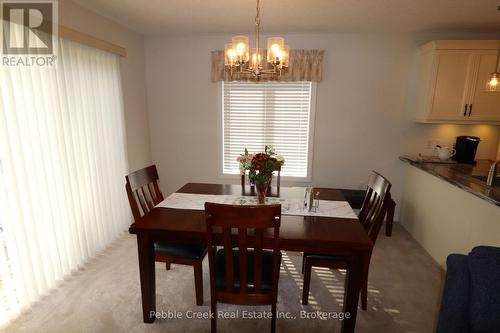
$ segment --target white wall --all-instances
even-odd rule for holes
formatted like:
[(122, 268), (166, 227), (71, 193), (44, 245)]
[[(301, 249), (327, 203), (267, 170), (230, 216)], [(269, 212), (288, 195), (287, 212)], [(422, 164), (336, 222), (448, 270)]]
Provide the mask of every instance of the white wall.
[(62, 25), (121, 46), (127, 49), (127, 57), (120, 59), (124, 104), (127, 147), (129, 169), (134, 170), (151, 164), (151, 154), (149, 138), (149, 131), (146, 107), (146, 95), (145, 72), (143, 36), (74, 3), (68, 0), (59, 0), (59, 20)]
[[(381, 172), (393, 182), (395, 199), (399, 200), (403, 175), (403, 164), (397, 159), (400, 154), (423, 151), (429, 138), (440, 139), (442, 143), (452, 142), (457, 134), (477, 134), (486, 141), (480, 143), (478, 158), (495, 157), (500, 132), (497, 126), (420, 125), (411, 122), (417, 61), (417, 46), (423, 42), (407, 35), (345, 34), (287, 34), (286, 39), (292, 48), (318, 48), (326, 50), (323, 66), (323, 81), (317, 85), (317, 95), (313, 161), (313, 185), (358, 188), (366, 182), (369, 171), (373, 169)], [(219, 134), (218, 83), (210, 83), (210, 51), (221, 48), (225, 42), (230, 41), (231, 35), (197, 35), (193, 36), (147, 37), (145, 41), (146, 71), (151, 140), (153, 161), (158, 165), (164, 193), (173, 192), (188, 181), (223, 182), (228, 180), (219, 178)]]

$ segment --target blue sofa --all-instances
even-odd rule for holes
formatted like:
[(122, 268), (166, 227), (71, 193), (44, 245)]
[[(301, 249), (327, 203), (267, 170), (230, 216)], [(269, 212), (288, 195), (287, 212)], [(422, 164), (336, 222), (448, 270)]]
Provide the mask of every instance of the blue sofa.
[(474, 248), (468, 255), (452, 254), (448, 256), (446, 277), (437, 328), (437, 333), (496, 333), (500, 332), (500, 247), (479, 246)]

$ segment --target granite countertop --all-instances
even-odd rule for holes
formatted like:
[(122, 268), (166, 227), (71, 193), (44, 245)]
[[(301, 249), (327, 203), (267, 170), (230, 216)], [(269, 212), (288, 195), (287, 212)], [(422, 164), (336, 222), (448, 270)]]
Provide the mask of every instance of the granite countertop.
[(457, 163), (444, 164), (440, 163), (419, 162), (408, 156), (401, 156), (399, 159), (435, 176), (445, 181), (485, 200), (500, 207), (500, 181), (497, 180), (496, 187), (490, 187), (486, 186), (486, 180), (489, 169), (493, 161), (489, 160), (478, 160), (476, 165)]

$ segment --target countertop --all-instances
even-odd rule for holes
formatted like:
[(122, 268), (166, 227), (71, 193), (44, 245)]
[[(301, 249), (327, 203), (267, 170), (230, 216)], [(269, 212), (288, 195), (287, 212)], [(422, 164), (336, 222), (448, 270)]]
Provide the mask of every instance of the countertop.
[(500, 181), (497, 181), (496, 187), (490, 187), (486, 186), (486, 181), (475, 178), (476, 177), (483, 177), (486, 179), (490, 167), (493, 161), (489, 160), (478, 160), (476, 165), (458, 163), (448, 164), (421, 162), (417, 162), (406, 156), (401, 156), (400, 160), (420, 169), (443, 180), (493, 204), (500, 207)]

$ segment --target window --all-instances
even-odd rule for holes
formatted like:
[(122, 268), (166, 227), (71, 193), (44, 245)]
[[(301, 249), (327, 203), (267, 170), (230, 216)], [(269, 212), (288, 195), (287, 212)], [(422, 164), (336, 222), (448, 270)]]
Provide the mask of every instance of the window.
[(299, 82), (222, 82), (223, 136), (223, 174), (239, 174), (239, 165), (235, 158), (247, 148), (250, 152), (263, 151), (266, 144), (274, 147), (277, 153), (285, 156), (285, 162), (281, 174), (286, 177), (306, 178), (310, 177), (309, 167), (311, 151), (311, 136), (313, 123), (312, 90), (312, 83), (303, 81)]

